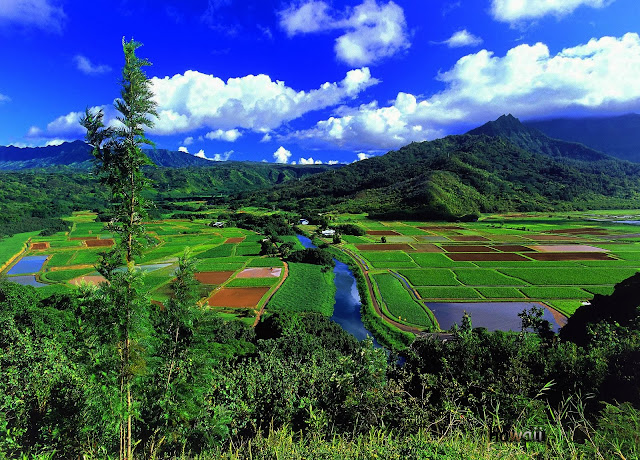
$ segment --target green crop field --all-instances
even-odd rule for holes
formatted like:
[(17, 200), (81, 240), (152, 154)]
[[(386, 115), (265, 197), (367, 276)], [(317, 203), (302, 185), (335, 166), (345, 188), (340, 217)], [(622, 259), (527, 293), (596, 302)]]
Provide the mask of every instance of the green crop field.
[(276, 285), (280, 278), (270, 277), (267, 278), (237, 278), (233, 279), (226, 284), (227, 287), (254, 287), (271, 286)]
[(323, 273), (321, 266), (301, 263), (289, 263), (289, 275), (281, 287), (267, 304), (266, 309), (270, 311), (313, 312), (319, 312), (326, 316), (332, 316), (335, 300), (335, 285), (333, 281), (334, 273), (330, 270)]
[(456, 279), (455, 273), (448, 269), (414, 269), (412, 270), (399, 270), (400, 274), (407, 278), (410, 283), (414, 286), (458, 286), (462, 284)]
[(391, 315), (400, 320), (406, 322), (427, 328), (432, 331), (435, 326), (431, 317), (422, 305), (415, 301), (411, 295), (402, 285), (401, 281), (389, 274), (372, 275), (383, 301)]
[(26, 247), (26, 243), (29, 238), (35, 236), (40, 232), (29, 232), (25, 233), (19, 233), (7, 238), (0, 239), (0, 267), (1, 267), (22, 250)]
[(91, 265), (95, 264), (98, 260), (100, 253), (104, 251), (104, 249), (99, 250), (81, 250), (76, 252), (74, 258), (69, 262), (73, 265)]
[[(476, 222), (455, 223), (413, 222), (381, 222), (369, 221), (363, 216), (337, 216), (336, 221), (356, 223), (369, 230), (390, 230), (398, 232), (402, 237), (387, 236), (388, 243), (406, 241), (411, 238), (420, 243), (429, 243), (433, 246), (411, 246), (437, 252), (415, 252), (410, 250), (380, 251), (359, 251), (353, 243), (346, 246), (367, 261), (373, 273), (391, 269), (404, 276), (424, 300), (478, 301), (523, 300), (538, 301), (557, 306), (558, 311), (571, 315), (580, 303), (598, 294), (607, 295), (613, 291), (613, 286), (640, 270), (640, 239), (629, 236), (630, 226), (604, 221), (592, 222), (593, 213), (572, 212), (518, 215), (485, 216)], [(585, 246), (606, 249), (609, 258), (604, 260), (587, 260), (608, 257), (578, 246)], [(371, 235), (365, 238), (377, 241), (380, 237)], [(543, 252), (548, 260), (536, 260)], [(380, 275), (374, 275), (384, 280), (393, 279)], [(349, 243), (361, 241), (350, 238)]]
[(473, 286), (522, 286), (522, 281), (518, 279), (504, 275), (493, 270), (483, 269), (455, 269), (454, 271), (459, 281), (463, 284)]
[(234, 255), (234, 244), (222, 244), (219, 246), (217, 246), (204, 252), (198, 254), (198, 258), (204, 259), (209, 258), (228, 257)]
[(63, 270), (51, 271), (43, 273), (42, 276), (44, 280), (52, 282), (68, 281), (77, 277), (91, 273), (95, 271), (93, 268), (88, 268), (86, 269), (77, 269)]
[(282, 261), (275, 257), (258, 257), (251, 259), (247, 266), (248, 267), (281, 267), (284, 265)]
[(72, 251), (66, 251), (64, 252), (60, 252), (53, 254), (51, 258), (48, 260), (47, 265), (49, 267), (57, 267), (62, 266), (69, 265), (71, 258), (76, 254)]

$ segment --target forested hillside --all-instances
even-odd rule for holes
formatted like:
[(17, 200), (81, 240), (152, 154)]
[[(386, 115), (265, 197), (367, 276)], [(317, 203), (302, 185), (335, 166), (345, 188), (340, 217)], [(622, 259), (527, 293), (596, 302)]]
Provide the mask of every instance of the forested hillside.
[[(501, 136), (476, 135), (468, 134), (419, 143), (413, 143), (399, 150), (292, 183), (279, 186), (266, 193), (245, 193), (236, 198), (242, 203), (275, 204), (285, 209), (334, 209), (352, 212), (367, 212), (380, 216), (394, 217), (411, 216), (428, 219), (457, 219), (483, 212), (510, 211), (542, 211), (549, 210), (617, 207), (624, 208), (640, 205), (640, 166), (612, 158), (569, 143), (559, 143), (540, 136), (535, 143), (538, 151), (549, 152), (552, 156), (527, 151)], [(586, 155), (590, 159), (592, 154), (598, 161), (583, 161)], [(572, 159), (576, 151), (578, 159)]]

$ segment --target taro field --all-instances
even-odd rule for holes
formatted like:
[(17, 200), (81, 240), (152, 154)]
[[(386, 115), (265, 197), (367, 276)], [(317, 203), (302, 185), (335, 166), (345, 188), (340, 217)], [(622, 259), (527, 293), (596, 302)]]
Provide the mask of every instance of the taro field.
[[(251, 231), (237, 228), (213, 228), (207, 225), (210, 221), (165, 220), (146, 224), (145, 228), (152, 241), (138, 261), (138, 268), (144, 272), (144, 284), (151, 300), (160, 306), (172, 296), (170, 286), (178, 259), (188, 246), (196, 260), (196, 276), (201, 307), (214, 309), (227, 318), (233, 316), (252, 324), (261, 310), (282, 284), (288, 272), (283, 262), (277, 258), (259, 256), (261, 236)], [(103, 223), (95, 221), (95, 215), (88, 212), (74, 214), (69, 220), (73, 223), (71, 231), (48, 236), (38, 236), (38, 232), (17, 235), (0, 244), (2, 259), (2, 273), (8, 280), (33, 286), (42, 297), (58, 292), (66, 292), (83, 284), (96, 285), (106, 281), (95, 269), (101, 252), (116, 244), (115, 237), (105, 231)]]
[(613, 290), (615, 285), (640, 270), (640, 226), (619, 221), (638, 221), (626, 211), (608, 212), (494, 215), (483, 217), (476, 223), (381, 222), (369, 220), (361, 215), (339, 215), (333, 219), (338, 223), (354, 223), (365, 230), (365, 236), (343, 235), (341, 247), (361, 264), (374, 288), (385, 315), (404, 324), (431, 329), (430, 305), (464, 302), (469, 305), (493, 302), (519, 304), (529, 302), (543, 305), (558, 318), (569, 316), (581, 305), (599, 294), (608, 296)]

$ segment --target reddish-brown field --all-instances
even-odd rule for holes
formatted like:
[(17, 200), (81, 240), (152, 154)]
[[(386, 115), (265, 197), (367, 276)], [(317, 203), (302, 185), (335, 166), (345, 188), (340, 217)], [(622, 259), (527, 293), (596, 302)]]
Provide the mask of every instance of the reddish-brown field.
[(208, 300), (208, 304), (211, 306), (249, 308), (256, 307), (261, 298), (268, 292), (269, 287), (248, 287), (246, 288), (223, 288), (215, 292)]
[(112, 239), (85, 239), (84, 241), (87, 247), (110, 247), (114, 245), (114, 240)]
[(368, 244), (356, 245), (356, 248), (360, 251), (387, 251), (394, 250), (411, 251), (414, 249), (410, 245), (406, 244), (399, 243), (397, 244)]
[(366, 232), (368, 235), (377, 236), (398, 236), (401, 234), (397, 232), (389, 230), (379, 230), (381, 231), (375, 230), (371, 230)]
[(259, 278), (280, 277), (282, 272), (282, 268), (254, 267), (256, 268), (247, 268), (241, 271), (235, 278)]
[(233, 238), (227, 238), (225, 241), (225, 243), (240, 243), (244, 241), (245, 237), (235, 237)]
[(194, 274), (196, 280), (203, 284), (217, 285), (221, 284), (229, 279), (233, 275), (234, 271), (219, 271), (215, 272), (200, 272)]
[(448, 252), (463, 253), (472, 253), (470, 252), (479, 253), (491, 253), (496, 251), (490, 247), (481, 245), (442, 245), (442, 248)]
[(69, 281), (72, 285), (78, 286), (84, 283), (96, 286), (107, 281), (102, 275), (85, 275), (73, 279)]
[(513, 253), (499, 253), (450, 253), (446, 254), (449, 258), (455, 261), (469, 261), (473, 262), (476, 261), (523, 261), (530, 260), (517, 254)]
[(533, 245), (532, 247), (528, 247), (520, 245), (494, 245), (493, 248), (502, 252), (534, 252), (536, 251), (533, 249)]
[(444, 252), (441, 248), (433, 244), (423, 243), (414, 243), (412, 245), (415, 251), (415, 252), (436, 253), (440, 253)]
[(542, 261), (576, 261), (599, 260), (597, 261), (606, 260), (615, 260), (605, 253), (597, 252), (577, 252), (573, 253), (567, 252), (562, 253), (537, 253), (527, 254), (527, 256), (535, 260)]
[(452, 241), (466, 242), (485, 241), (489, 241), (489, 239), (481, 236), (471, 235), (462, 235), (456, 236), (454, 235), (449, 237)]
[(49, 248), (49, 242), (38, 242), (36, 243), (32, 243), (31, 246), (31, 250), (44, 250)]

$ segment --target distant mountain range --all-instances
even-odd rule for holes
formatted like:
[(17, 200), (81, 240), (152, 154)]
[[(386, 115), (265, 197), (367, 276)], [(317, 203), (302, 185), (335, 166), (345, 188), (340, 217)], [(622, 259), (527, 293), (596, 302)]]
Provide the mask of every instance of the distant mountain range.
[(529, 121), (524, 123), (527, 127), (534, 128), (550, 137), (567, 141), (580, 143), (591, 148), (622, 159), (636, 162), (640, 162), (640, 114), (628, 114), (614, 117), (568, 118), (534, 121)]
[(358, 162), (339, 169), (275, 187), (271, 192), (245, 193), (236, 197), (243, 204), (275, 204), (286, 209), (301, 209), (307, 212), (318, 210), (335, 210), (370, 213), (379, 217), (392, 218), (411, 217), (433, 219), (450, 219), (471, 218), (481, 212), (520, 211), (540, 211), (566, 209), (601, 208), (640, 206), (640, 164), (622, 161), (582, 145), (550, 138), (538, 130), (524, 125), (511, 115), (505, 115), (463, 135), (450, 136), (429, 142), (414, 143), (385, 155)]
[[(46, 168), (56, 166), (66, 166), (78, 169), (89, 169), (92, 165), (92, 147), (83, 141), (73, 141), (54, 146), (28, 148), (21, 148), (12, 146), (0, 147), (0, 170), (16, 170), (36, 168)], [(180, 168), (182, 167), (201, 166), (211, 167), (213, 162), (187, 153), (162, 149), (144, 151), (156, 166)]]

